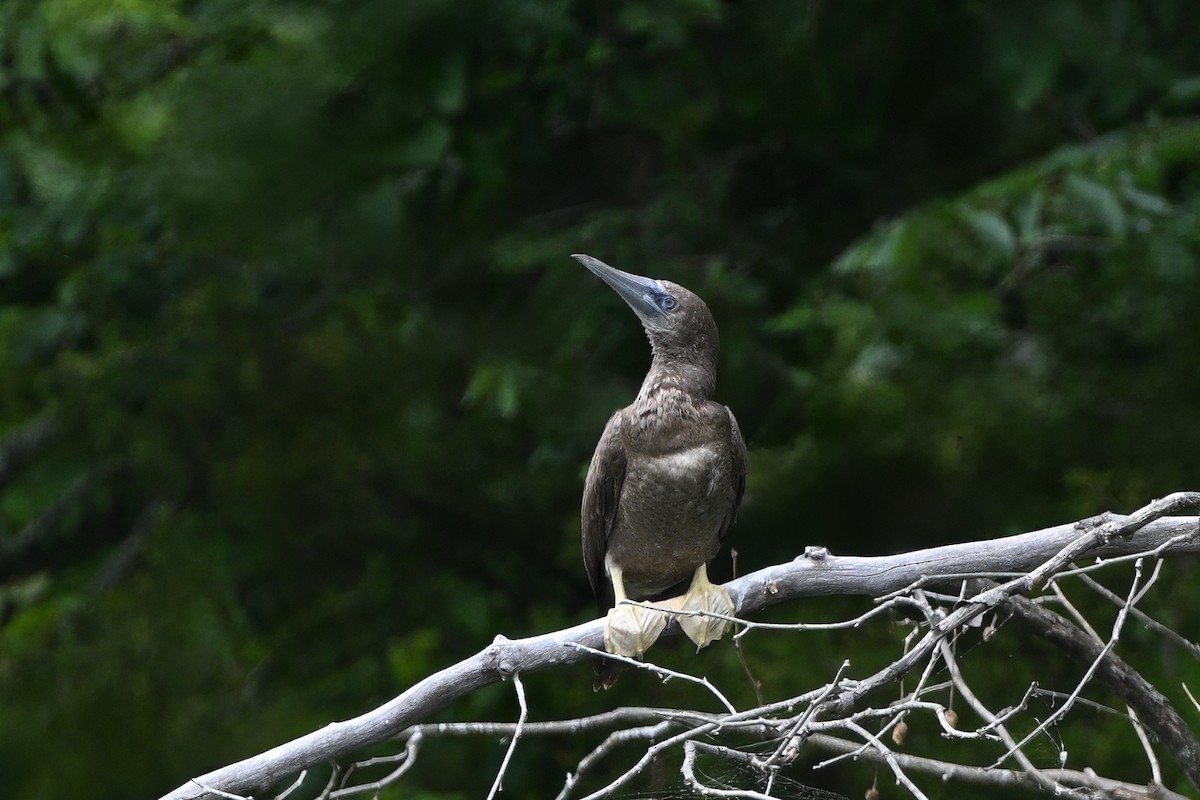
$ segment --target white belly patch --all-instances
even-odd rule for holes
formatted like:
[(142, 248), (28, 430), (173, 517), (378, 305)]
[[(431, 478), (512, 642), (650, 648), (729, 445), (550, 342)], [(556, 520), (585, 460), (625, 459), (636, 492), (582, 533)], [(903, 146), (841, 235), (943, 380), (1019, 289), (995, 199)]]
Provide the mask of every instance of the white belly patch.
[(697, 446), (669, 454), (655, 457), (653, 461), (655, 469), (673, 477), (692, 477), (703, 471), (711, 469), (715, 461), (715, 455), (712, 449), (706, 446)]

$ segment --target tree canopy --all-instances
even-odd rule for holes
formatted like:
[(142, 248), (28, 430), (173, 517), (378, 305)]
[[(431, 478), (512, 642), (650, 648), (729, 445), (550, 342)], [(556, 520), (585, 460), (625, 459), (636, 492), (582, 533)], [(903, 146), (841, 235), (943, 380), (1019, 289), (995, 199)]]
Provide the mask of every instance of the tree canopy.
[[(11, 0), (0, 8), (0, 509), (0, 795), (44, 798), (153, 796), (193, 775), (372, 705), (501, 634), (527, 635), (588, 618), (593, 611), (578, 552), (578, 506), (584, 469), (607, 415), (632, 397), (650, 356), (634, 317), (567, 256), (584, 251), (626, 270), (681, 282), (708, 300), (722, 332), (718, 397), (734, 409), (750, 447), (748, 495), (731, 538), (741, 572), (793, 557), (809, 543), (860, 555), (1009, 533), (1121, 508), (1194, 484), (1200, 429), (1196, 312), (1200, 305), (1200, 70), (1190, 2), (929, 3), (460, 1)], [(593, 697), (584, 668), (530, 679), (540, 707), (576, 714), (688, 691), (633, 681)], [(482, 795), (494, 747), (469, 745), (427, 757), (413, 783), (428, 798)], [(746, 648), (767, 683), (797, 670), (820, 671), (873, 642), (844, 637), (816, 656), (781, 638)], [(446, 716), (511, 718), (511, 695), (487, 690)], [(507, 785), (539, 797), (558, 777), (514, 762)], [(1198, 664), (1163, 660), (1161, 686), (1200, 685)], [(741, 670), (729, 648), (701, 655), (711, 672)], [(858, 796), (864, 782), (850, 770), (829, 788)], [(1176, 629), (1196, 628), (1198, 611), (1172, 607)], [(1095, 761), (1122, 756), (1097, 730)], [(544, 743), (546, 758), (571, 763), (563, 744)], [(1194, 567), (1180, 564), (1178, 586), (1193, 585)], [(818, 603), (781, 614), (827, 615)]]

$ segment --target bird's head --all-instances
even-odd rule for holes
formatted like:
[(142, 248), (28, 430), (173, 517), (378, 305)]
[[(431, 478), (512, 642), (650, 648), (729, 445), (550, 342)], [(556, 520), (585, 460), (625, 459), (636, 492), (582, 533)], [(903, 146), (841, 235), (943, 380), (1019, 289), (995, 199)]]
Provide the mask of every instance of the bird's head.
[(700, 369), (703, 373), (703, 383), (715, 383), (715, 371), (719, 350), (719, 336), (714, 318), (702, 299), (686, 288), (675, 283), (631, 274), (610, 266), (588, 255), (577, 254), (573, 257), (617, 292), (633, 310), (642, 323), (651, 344), (656, 362)]

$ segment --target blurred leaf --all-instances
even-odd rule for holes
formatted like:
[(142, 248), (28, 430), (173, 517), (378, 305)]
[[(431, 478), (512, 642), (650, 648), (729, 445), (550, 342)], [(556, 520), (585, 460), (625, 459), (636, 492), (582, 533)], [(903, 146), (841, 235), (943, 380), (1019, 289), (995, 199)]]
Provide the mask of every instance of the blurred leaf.
[(968, 223), (981, 239), (1007, 259), (1013, 258), (1016, 251), (1016, 239), (1014, 233), (1005, 219), (995, 212), (987, 210), (979, 211), (972, 211), (968, 209), (967, 214)]
[(463, 398), (464, 402), (471, 405), (487, 402), (502, 419), (512, 419), (519, 409), (525, 381), (523, 375), (525, 368), (512, 364), (482, 364), (476, 370), (466, 388)]
[(1114, 236), (1122, 236), (1126, 229), (1126, 216), (1115, 193), (1107, 187), (1091, 179), (1077, 175), (1071, 175), (1066, 178), (1065, 185), (1067, 192), (1074, 201), (1078, 203), (1093, 220), (1101, 224), (1105, 232)]
[(1014, 217), (1018, 234), (1022, 241), (1028, 241), (1037, 237), (1041, 233), (1042, 219), (1046, 193), (1040, 189), (1036, 189), (1020, 202), (1014, 210)]
[(1168, 214), (1171, 210), (1170, 203), (1158, 195), (1139, 190), (1131, 186), (1122, 186), (1120, 192), (1123, 199), (1134, 207), (1146, 212), (1157, 215)]

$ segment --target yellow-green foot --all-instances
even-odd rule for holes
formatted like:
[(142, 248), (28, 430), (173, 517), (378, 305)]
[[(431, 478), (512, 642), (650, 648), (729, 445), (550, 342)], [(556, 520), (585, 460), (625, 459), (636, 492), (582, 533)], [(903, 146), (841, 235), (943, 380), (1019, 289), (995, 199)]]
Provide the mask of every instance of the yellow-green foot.
[[(735, 609), (730, 595), (721, 587), (708, 581), (706, 565), (702, 564), (696, 571), (691, 585), (685, 594), (671, 601), (672, 609), (682, 612), (705, 612), (727, 616), (732, 615)], [(681, 613), (678, 618), (681, 629), (700, 649), (721, 638), (729, 623), (725, 620), (702, 614), (691, 614)]]
[(643, 654), (657, 639), (665, 627), (669, 615), (658, 610), (635, 605), (619, 604), (608, 611), (604, 634), (605, 648), (607, 652), (633, 658), (641, 658)]

